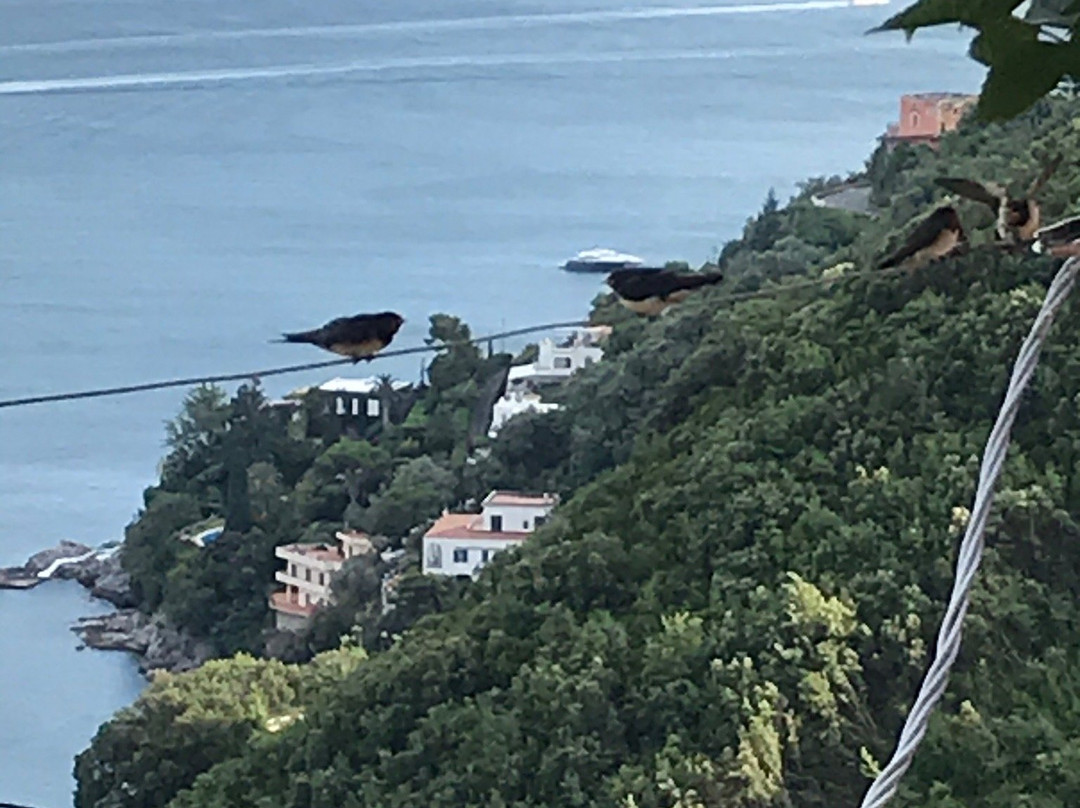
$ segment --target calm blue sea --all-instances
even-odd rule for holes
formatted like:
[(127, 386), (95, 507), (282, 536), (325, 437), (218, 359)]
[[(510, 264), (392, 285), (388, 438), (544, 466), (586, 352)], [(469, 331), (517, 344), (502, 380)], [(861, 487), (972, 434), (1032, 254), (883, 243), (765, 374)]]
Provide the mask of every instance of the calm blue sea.
[[(656, 260), (703, 261), (757, 209), (771, 185), (784, 197), (805, 176), (858, 169), (906, 92), (977, 89), (981, 73), (965, 57), (967, 39), (951, 31), (919, 36), (908, 46), (900, 35), (862, 35), (900, 7), (851, 8), (835, 2), (740, 5), (672, 0), (322, 0), (0, 0), (0, 398), (201, 374), (248, 370), (321, 358), (313, 348), (267, 343), (281, 331), (305, 328), (342, 314), (394, 307), (408, 318), (398, 344), (417, 344), (432, 312), (458, 313), (479, 332), (583, 316), (600, 279), (563, 274), (555, 266), (580, 249), (605, 245)], [(156, 471), (165, 420), (175, 414), (184, 391), (164, 392), (0, 411), (0, 564), (15, 563), (64, 537), (95, 544), (120, 536)], [(28, 594), (0, 592), (0, 799), (51, 808), (71, 805), (71, 758), (110, 712), (134, 698), (141, 684), (125, 656), (76, 651), (69, 621), (96, 609), (76, 587), (54, 583)], [(271, 394), (334, 376), (317, 373), (270, 381)], [(420, 361), (409, 357), (372, 368), (415, 379)]]

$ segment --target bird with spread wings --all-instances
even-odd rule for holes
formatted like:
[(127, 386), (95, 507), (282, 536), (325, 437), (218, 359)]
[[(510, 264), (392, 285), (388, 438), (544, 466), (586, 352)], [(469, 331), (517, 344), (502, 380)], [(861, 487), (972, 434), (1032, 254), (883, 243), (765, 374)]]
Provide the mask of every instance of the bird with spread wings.
[(993, 183), (981, 183), (970, 179), (954, 177), (942, 177), (935, 180), (937, 184), (950, 192), (987, 205), (997, 216), (995, 228), (997, 237), (1003, 246), (1025, 246), (1032, 243), (1041, 225), (1041, 208), (1035, 197), (1052, 176), (1063, 159), (1059, 154), (1043, 165), (1042, 170), (1029, 186), (1025, 194), (1020, 197), (1012, 197), (1004, 187)]

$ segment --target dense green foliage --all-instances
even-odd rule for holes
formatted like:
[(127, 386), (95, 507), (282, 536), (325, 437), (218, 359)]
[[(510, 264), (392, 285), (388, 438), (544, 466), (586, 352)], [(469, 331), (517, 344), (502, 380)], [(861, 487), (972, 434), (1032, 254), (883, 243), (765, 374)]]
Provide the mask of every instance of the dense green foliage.
[[(1055, 268), (1052, 260), (999, 254), (977, 232), (971, 253), (899, 277), (843, 276), (844, 265), (862, 271), (937, 194), (931, 180), (939, 173), (1029, 175), (1050, 146), (1075, 154), (1080, 126), (1073, 104), (1044, 101), (1021, 120), (947, 135), (939, 153), (924, 148), (875, 154), (868, 169), (882, 213), (874, 219), (813, 207), (804, 195), (783, 208), (772, 201), (719, 256), (731, 285), (701, 294), (654, 323), (633, 319), (601, 300), (594, 317), (616, 323), (604, 361), (584, 371), (563, 393), (563, 411), (514, 419), (464, 481), (556, 488), (568, 496), (553, 520), (519, 550), (500, 554), (464, 594), (410, 586), (424, 618), (305, 705), (302, 717), (276, 733), (250, 732), (175, 793), (171, 808), (414, 806), (603, 806), (633, 808), (856, 805), (878, 763), (887, 757), (932, 649), (984, 442), (1001, 399), (1009, 367)], [(1074, 616), (1080, 589), (1080, 337), (1075, 330), (1080, 304), (1070, 302), (1053, 334), (1017, 424), (955, 675), (897, 804), (936, 808), (1071, 805), (1080, 793), (1080, 678), (1075, 674), (1080, 627)], [(1080, 190), (1080, 168), (1065, 164), (1046, 190), (1047, 215), (1061, 215)], [(727, 292), (820, 277), (831, 269), (836, 282), (733, 304), (722, 302)], [(128, 753), (103, 742), (123, 718), (103, 729), (80, 769), (80, 787)], [(189, 504), (176, 492), (154, 517), (164, 525), (182, 522)], [(125, 808), (157, 803), (98, 799), (86, 790), (78, 808)], [(965, 220), (989, 227), (987, 217), (964, 205)]]
[[(160, 483), (144, 492), (144, 508), (127, 531), (122, 559), (141, 609), (161, 612), (193, 637), (209, 641), (219, 654), (263, 653), (270, 621), (267, 599), (274, 586), (275, 546), (296, 541), (334, 541), (334, 531), (346, 527), (377, 534), (381, 547), (400, 545), (414, 528), (468, 497), (481, 484), (464, 473), (467, 446), (476, 444), (477, 401), (489, 392), (491, 378), (508, 368), (509, 355), (484, 356), (469, 340), (469, 328), (452, 316), (432, 316), (429, 342), (442, 347), (428, 368), (429, 379), (403, 423), (393, 423), (385, 416), (362, 437), (346, 436), (345, 419), (328, 416), (324, 400), (308, 393), (295, 417), (287, 410), (271, 407), (257, 387), (243, 385), (231, 400), (218, 388), (204, 387), (191, 391), (179, 416), (167, 425), (168, 454), (162, 463)], [(335, 645), (341, 633), (330, 633), (330, 627), (349, 629), (363, 615), (372, 622), (360, 633), (371, 638), (401, 631), (403, 614), (419, 615), (453, 601), (421, 595), (385, 622), (370, 600), (379, 601), (379, 589), (364, 585), (359, 591), (343, 593), (341, 610), (286, 654), (296, 659)], [(180, 539), (200, 528), (224, 524), (224, 534), (204, 549)], [(393, 392), (386, 376), (380, 390)]]
[(178, 791), (191, 785), (197, 776), (218, 761), (240, 752), (253, 737), (275, 733), (302, 716), (306, 705), (337, 684), (365, 658), (362, 649), (345, 647), (316, 656), (308, 666), (300, 667), (239, 655), (228, 661), (215, 660), (186, 675), (159, 674), (132, 706), (124, 709), (99, 731), (90, 749), (76, 759), (76, 773), (79, 783), (76, 799), (78, 805), (137, 805), (147, 808), (166, 805)]

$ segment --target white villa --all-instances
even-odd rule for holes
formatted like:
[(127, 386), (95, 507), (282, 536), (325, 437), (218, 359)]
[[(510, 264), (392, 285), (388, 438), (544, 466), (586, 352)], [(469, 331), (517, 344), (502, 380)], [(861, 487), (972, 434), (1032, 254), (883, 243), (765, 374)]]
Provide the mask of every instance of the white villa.
[(331, 600), (330, 582), (333, 576), (351, 557), (373, 553), (374, 548), (366, 534), (354, 531), (340, 532), (335, 534), (341, 546), (296, 543), (279, 546), (275, 549), (275, 555), (286, 562), (286, 568), (276, 572), (275, 579), (286, 587), (270, 596), (270, 607), (275, 613), (275, 626), (280, 630), (297, 630), (304, 627), (318, 608)]
[(488, 433), (489, 437), (494, 438), (505, 423), (516, 415), (528, 412), (546, 412), (558, 409), (558, 404), (543, 402), (537, 388), (544, 385), (562, 382), (579, 370), (602, 359), (603, 351), (600, 342), (611, 333), (611, 326), (595, 326), (576, 330), (560, 343), (548, 338), (539, 341), (537, 359), (532, 364), (512, 366), (509, 371), (506, 393), (493, 405), (492, 420)]
[(554, 495), (531, 496), (509, 491), (492, 491), (483, 501), (481, 514), (466, 514), (444, 513), (424, 536), (422, 542), (422, 571), (427, 574), (451, 576), (476, 576), (481, 568), (499, 551), (523, 543), (533, 531), (547, 520), (559, 499)]
[[(351, 378), (337, 377), (319, 385), (318, 390), (335, 395), (334, 410), (335, 414), (357, 416), (363, 414), (370, 418), (380, 417), (380, 403), (376, 394), (379, 388), (378, 378)], [(398, 380), (392, 380), (391, 387), (395, 393), (412, 387), (410, 383)]]
[(508, 380), (511, 388), (528, 383), (535, 385), (560, 382), (568, 378), (575, 372), (601, 359), (604, 353), (599, 343), (611, 333), (611, 326), (595, 326), (578, 329), (566, 339), (557, 343), (549, 337), (541, 340), (538, 346), (539, 350), (537, 360), (531, 364), (511, 367)]
[(525, 390), (517, 389), (508, 392), (493, 405), (492, 422), (488, 432), (489, 437), (494, 438), (502, 427), (508, 420), (516, 415), (531, 411), (542, 413), (559, 409), (559, 404), (543, 402), (539, 394)]

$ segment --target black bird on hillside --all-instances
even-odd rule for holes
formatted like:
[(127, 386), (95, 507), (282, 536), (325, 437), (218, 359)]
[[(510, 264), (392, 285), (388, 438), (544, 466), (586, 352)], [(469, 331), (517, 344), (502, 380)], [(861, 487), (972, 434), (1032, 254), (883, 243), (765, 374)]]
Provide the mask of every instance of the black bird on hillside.
[(915, 227), (901, 246), (877, 264), (878, 270), (902, 265), (915, 268), (949, 255), (962, 245), (967, 243), (967, 238), (956, 210), (952, 206), (944, 205), (936, 209)]
[(363, 359), (370, 361), (376, 354), (390, 344), (405, 319), (395, 312), (386, 311), (374, 314), (362, 314), (334, 319), (323, 326), (309, 331), (283, 334), (283, 339), (274, 342), (307, 343), (351, 359), (355, 363)]
[(1070, 257), (1080, 255), (1080, 216), (1073, 216), (1050, 225), (1037, 231), (1032, 249), (1037, 253), (1061, 257)]
[(689, 272), (655, 268), (629, 268), (612, 271), (605, 281), (615, 293), (622, 305), (635, 313), (650, 316), (659, 315), (668, 308), (683, 301), (695, 290), (722, 282), (724, 275), (720, 272)]
[(949, 177), (939, 178), (934, 182), (953, 193), (987, 205), (997, 216), (995, 229), (998, 240), (1008, 246), (1030, 244), (1040, 227), (1041, 210), (1035, 196), (1055, 172), (1062, 159), (1060, 154), (1044, 165), (1043, 169), (1028, 188), (1025, 196), (1012, 198), (1004, 187), (991, 183), (984, 184), (969, 179)]

